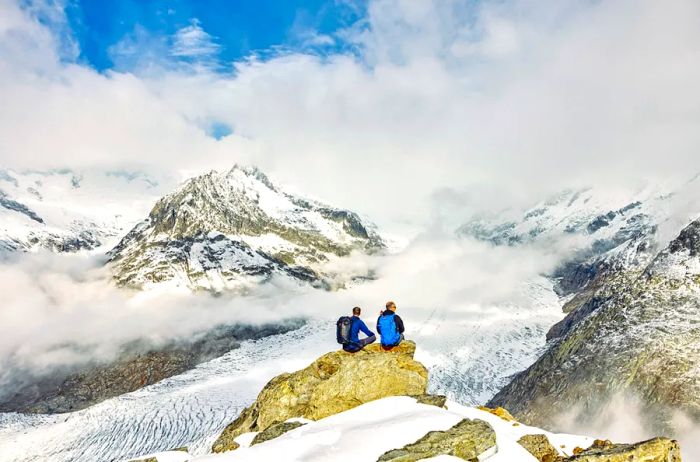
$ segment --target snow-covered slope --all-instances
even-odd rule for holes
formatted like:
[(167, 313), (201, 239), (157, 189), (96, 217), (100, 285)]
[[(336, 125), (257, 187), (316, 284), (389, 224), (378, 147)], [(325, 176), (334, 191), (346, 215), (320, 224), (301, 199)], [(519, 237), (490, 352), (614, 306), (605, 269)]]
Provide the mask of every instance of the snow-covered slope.
[[(302, 426), (266, 443), (241, 448), (228, 453), (193, 458), (188, 460), (200, 462), (250, 462), (279, 460), (305, 462), (375, 461), (386, 452), (414, 442), (430, 431), (445, 431), (464, 419), (477, 419), (487, 423), (495, 430), (497, 448), (483, 455), (480, 459), (492, 462), (537, 462), (536, 458), (516, 442), (525, 434), (545, 434), (562, 456), (570, 456), (575, 447), (585, 448), (591, 445), (594, 439), (583, 436), (550, 433), (540, 429), (523, 425), (516, 425), (486, 411), (464, 406), (448, 401), (445, 409), (430, 405), (417, 403), (413, 398), (401, 396), (386, 398), (370, 402), (344, 412)], [(441, 460), (464, 460), (455, 457), (443, 456)], [(249, 435), (241, 435), (240, 442), (250, 441)]]
[(22, 172), (0, 169), (0, 250), (19, 251), (32, 251), (42, 249), (60, 252), (69, 252), (113, 245), (152, 205), (161, 193), (161, 186), (154, 180), (143, 174), (117, 171), (75, 170), (28, 171)]
[(280, 275), (326, 287), (333, 286), (333, 275), (322, 266), (332, 260), (349, 255), (353, 252), (374, 252), (382, 249), (384, 244), (372, 225), (362, 220), (353, 212), (336, 208), (284, 192), (256, 168), (234, 166), (230, 171), (219, 173), (214, 171), (188, 180), (175, 191), (159, 200), (146, 219), (137, 225), (110, 253), (116, 279), (119, 284), (144, 288), (162, 284), (217, 291), (245, 289)]

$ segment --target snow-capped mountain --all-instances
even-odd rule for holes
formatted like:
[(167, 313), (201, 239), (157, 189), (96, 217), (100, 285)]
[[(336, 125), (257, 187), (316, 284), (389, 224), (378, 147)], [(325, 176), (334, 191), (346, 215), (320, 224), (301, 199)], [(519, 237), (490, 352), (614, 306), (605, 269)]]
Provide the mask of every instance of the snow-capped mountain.
[(33, 251), (42, 249), (58, 252), (71, 252), (113, 245), (148, 210), (160, 193), (160, 186), (156, 181), (143, 174), (118, 171), (81, 171), (65, 169), (61, 170), (17, 172), (10, 170), (0, 170), (0, 251)]
[(474, 219), (460, 228), (459, 233), (498, 245), (519, 246), (538, 246), (559, 256), (560, 265), (548, 276), (554, 283), (567, 317), (549, 328), (547, 349), (535, 364), (515, 377), (489, 404), (505, 406), (530, 424), (547, 424), (575, 408), (584, 411), (589, 419), (596, 419), (606, 403), (619, 394), (628, 393), (640, 398), (644, 409), (660, 418), (653, 424), (664, 430), (664, 418), (677, 411), (688, 412), (691, 417), (700, 418), (694, 410), (699, 405), (692, 396), (698, 396), (696, 360), (700, 341), (694, 328), (700, 308), (697, 251), (692, 251), (699, 209), (697, 204), (700, 182), (697, 176), (677, 187), (649, 186), (637, 191), (614, 194), (593, 189), (563, 192), (524, 211)]
[(325, 287), (333, 287), (333, 274), (323, 269), (324, 264), (355, 251), (370, 253), (384, 249), (384, 244), (374, 227), (350, 211), (336, 208), (288, 193), (273, 183), (258, 168), (235, 166), (223, 174), (214, 171), (188, 180), (175, 191), (161, 198), (152, 209), (147, 219), (135, 226), (109, 254), (116, 279), (119, 285), (145, 288), (164, 283), (179, 287), (217, 291), (228, 290), (241, 291), (279, 275)]
[(587, 188), (576, 190), (567, 190), (546, 199), (525, 210), (510, 210), (488, 216), (476, 216), (458, 229), (458, 235), (468, 236), (497, 245), (529, 245), (538, 246), (557, 255), (561, 263), (549, 276), (555, 283), (555, 290), (565, 300), (564, 311), (568, 313), (581, 306), (606, 279), (624, 273), (642, 270), (654, 255), (689, 222), (697, 208), (694, 202), (700, 190), (700, 174), (677, 186), (649, 184), (636, 190), (621, 189), (616, 191)]

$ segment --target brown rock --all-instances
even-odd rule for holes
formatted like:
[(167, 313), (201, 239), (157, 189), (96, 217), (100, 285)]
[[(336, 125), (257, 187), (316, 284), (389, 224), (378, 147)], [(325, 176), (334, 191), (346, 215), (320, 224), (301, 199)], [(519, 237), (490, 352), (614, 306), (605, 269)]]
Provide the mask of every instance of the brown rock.
[(632, 444), (614, 444), (608, 441), (598, 440), (589, 448), (571, 457), (564, 460), (567, 462), (681, 462), (680, 448), (677, 441), (666, 438), (655, 438), (643, 442)]
[(292, 373), (284, 373), (274, 378), (265, 386), (252, 406), (244, 410), (238, 418), (225, 429), (212, 448), (212, 452), (221, 452), (233, 449), (230, 443), (240, 434), (252, 431), (262, 431), (274, 424), (284, 422), (293, 417), (301, 417), (316, 420), (350, 409), (370, 401), (390, 396), (413, 395), (422, 395), (426, 393), (428, 372), (424, 366), (413, 359), (415, 342), (405, 341), (398, 346), (386, 352), (377, 344), (369, 345), (357, 353), (348, 353), (341, 350), (328, 353), (322, 356), (305, 369)]
[(504, 420), (509, 421), (515, 421), (515, 418), (505, 409), (501, 407), (494, 408), (490, 408), (485, 406), (479, 406), (478, 409), (484, 411), (488, 412), (499, 417)]
[(518, 440), (518, 443), (534, 456), (539, 462), (558, 462), (563, 459), (558, 452), (552, 445), (545, 434), (531, 434), (529, 435), (525, 435)]

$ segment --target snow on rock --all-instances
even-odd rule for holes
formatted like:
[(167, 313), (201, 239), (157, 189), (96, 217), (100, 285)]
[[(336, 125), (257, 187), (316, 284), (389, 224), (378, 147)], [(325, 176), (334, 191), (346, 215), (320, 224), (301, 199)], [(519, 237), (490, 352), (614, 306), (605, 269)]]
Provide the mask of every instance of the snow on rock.
[(160, 199), (151, 211), (147, 219), (139, 224), (109, 253), (117, 282), (121, 285), (150, 288), (164, 283), (196, 290), (201, 289), (217, 292), (228, 290), (243, 292), (247, 289), (280, 276), (295, 281), (331, 289), (338, 282), (332, 272), (324, 269), (331, 262), (356, 252), (371, 253), (384, 249), (385, 245), (373, 226), (351, 211), (336, 208), (286, 192), (253, 167), (234, 166), (230, 171), (220, 173), (213, 171), (189, 180), (174, 191)]
[(240, 435), (252, 431), (264, 431), (273, 425), (291, 418), (300, 417), (316, 420), (354, 407), (362, 403), (387, 396), (400, 395), (424, 395), (428, 384), (428, 372), (424, 366), (413, 359), (416, 346), (413, 341), (405, 341), (389, 351), (384, 351), (379, 344), (372, 344), (357, 353), (349, 353), (342, 350), (332, 351), (321, 356), (308, 366), (296, 372), (281, 374), (268, 382), (250, 407), (246, 408), (236, 420), (226, 427), (213, 446), (213, 452), (224, 452), (238, 445), (232, 441)]
[[(516, 425), (487, 412), (448, 401), (446, 409), (419, 403), (413, 398), (403, 396), (385, 398), (367, 403), (347, 411), (302, 426), (264, 443), (221, 454), (195, 457), (189, 460), (200, 462), (238, 462), (267, 460), (340, 462), (345, 461), (374, 461), (388, 451), (413, 443), (431, 431), (445, 431), (466, 418), (484, 421), (495, 430), (497, 450), (480, 459), (496, 462), (531, 462), (537, 460), (516, 441), (525, 434), (545, 434), (562, 455), (572, 455), (575, 447), (589, 447), (594, 440), (590, 437), (552, 433), (524, 425)], [(452, 457), (439, 457), (428, 460), (462, 460)]]

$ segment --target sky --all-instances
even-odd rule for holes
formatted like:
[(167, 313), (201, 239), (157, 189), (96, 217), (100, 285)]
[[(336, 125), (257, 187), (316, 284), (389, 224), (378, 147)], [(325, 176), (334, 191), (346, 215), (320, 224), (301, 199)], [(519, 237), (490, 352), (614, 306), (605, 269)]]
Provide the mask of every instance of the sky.
[(368, 215), (375, 221), (410, 226), (450, 214), (437, 209), (448, 203), (459, 209), (493, 209), (539, 199), (546, 194), (569, 186), (634, 184), (647, 179), (687, 178), (699, 170), (700, 123), (700, 4), (692, 0), (591, 1), (575, 0), (423, 1), (396, 0), (303, 2), (169, 2), (72, 2), (57, 0), (0, 0), (0, 164), (10, 168), (99, 167), (180, 172), (184, 176), (241, 163), (257, 165), (271, 176), (303, 192)]
[(347, 2), (328, 0), (289, 1), (283, 0), (246, 1), (242, 0), (172, 1), (119, 1), (115, 0), (70, 2), (65, 5), (65, 15), (78, 49), (78, 61), (101, 71), (114, 70), (131, 71), (137, 50), (125, 45), (140, 40), (158, 52), (170, 53), (178, 59), (185, 60), (210, 53), (222, 68), (233, 62), (257, 53), (268, 55), (285, 49), (290, 51), (302, 49), (306, 46), (316, 46), (324, 53), (342, 51), (343, 43), (330, 37), (334, 32), (357, 21), (364, 12), (365, 2)]

